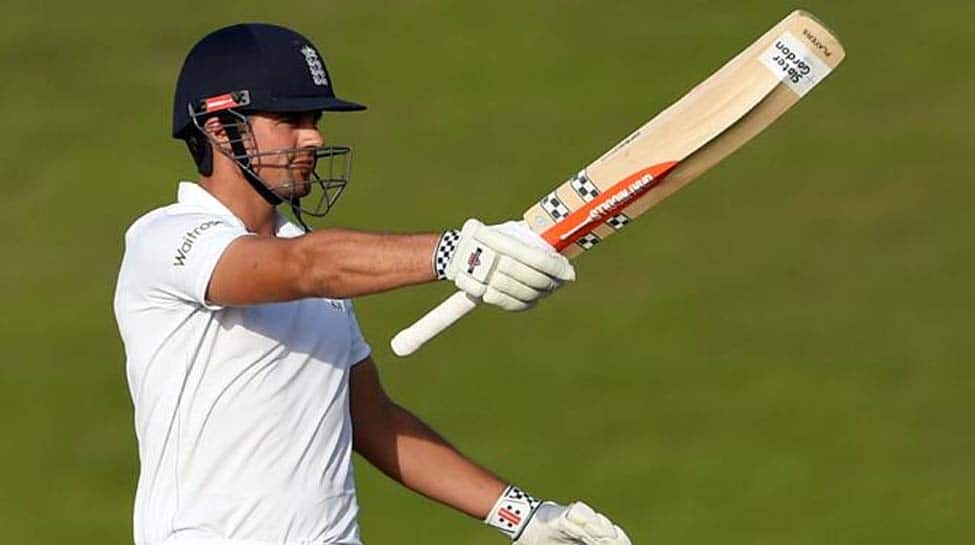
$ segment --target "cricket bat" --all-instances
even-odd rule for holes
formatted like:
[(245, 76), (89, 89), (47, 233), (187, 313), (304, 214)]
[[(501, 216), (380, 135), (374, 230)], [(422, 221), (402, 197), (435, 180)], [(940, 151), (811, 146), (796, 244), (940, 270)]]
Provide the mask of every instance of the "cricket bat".
[[(529, 227), (560, 253), (572, 259), (628, 225), (632, 220), (683, 187), (760, 133), (820, 82), (846, 57), (839, 39), (812, 15), (797, 9), (692, 90), (530, 207), (523, 216)], [(478, 301), (458, 291), (391, 340), (392, 351), (402, 357), (410, 354), (476, 307)]]

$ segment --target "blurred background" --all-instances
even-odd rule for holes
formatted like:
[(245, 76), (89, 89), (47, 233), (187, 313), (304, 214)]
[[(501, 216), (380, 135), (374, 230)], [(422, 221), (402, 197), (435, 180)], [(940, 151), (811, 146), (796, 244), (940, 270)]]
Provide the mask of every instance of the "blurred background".
[[(172, 86), (188, 48), (205, 33), (236, 21), (266, 21), (292, 26), (320, 45), (340, 95), (370, 105), (366, 113), (327, 115), (323, 126), (329, 141), (355, 146), (353, 183), (326, 224), (389, 231), (442, 230), (474, 215), (490, 222), (508, 219), (695, 85), (796, 6), (812, 10), (843, 38), (849, 57), (829, 80), (756, 140), (608, 243), (576, 262), (580, 281), (530, 314), (480, 311), (409, 360), (396, 360), (386, 347), (389, 337), (451, 291), (443, 284), (359, 299), (359, 316), (389, 390), (469, 454), (538, 495), (563, 501), (584, 498), (622, 523), (636, 544), (959, 544), (975, 542), (975, 384), (973, 318), (972, 186), (973, 4), (968, 2), (830, 1), (785, 2), (397, 1), (26, 2), (6, 2), (0, 22), (0, 177), (7, 209), (0, 215), (3, 248), (0, 263), (0, 409), (0, 524), (5, 542), (26, 545), (131, 543), (131, 507), (138, 465), (122, 352), (110, 306), (124, 231), (134, 217), (174, 199), (177, 180), (195, 175), (184, 145), (169, 139)], [(504, 539), (474, 522), (399, 488), (358, 460), (363, 536), (370, 545), (430, 543), (500, 544)]]

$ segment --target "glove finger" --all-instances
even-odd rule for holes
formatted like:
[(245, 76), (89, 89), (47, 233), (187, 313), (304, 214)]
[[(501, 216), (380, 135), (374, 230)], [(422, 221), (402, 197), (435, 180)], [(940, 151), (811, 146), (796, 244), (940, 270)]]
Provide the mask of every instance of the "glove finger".
[(581, 526), (595, 519), (597, 514), (592, 508), (582, 501), (579, 501), (571, 503), (563, 516), (570, 521)]
[(632, 545), (624, 530), (614, 524), (605, 516), (595, 511), (584, 502), (574, 502), (564, 515), (568, 526), (573, 527), (580, 531), (579, 538), (586, 543), (599, 543), (603, 545)]
[(530, 229), (527, 223), (523, 220), (513, 220), (500, 224), (490, 226), (491, 229), (512, 237), (528, 245), (551, 251), (551, 246), (539, 235)]
[(530, 302), (520, 301), (506, 294), (500, 292), (488, 286), (482, 299), (486, 303), (495, 305), (507, 311), (520, 312), (528, 309), (534, 306), (534, 302)]
[(499, 260), (497, 271), (501, 272), (518, 281), (537, 290), (551, 292), (558, 288), (561, 284), (559, 281), (520, 262), (505, 256)]
[(596, 545), (607, 538), (615, 537), (612, 528), (612, 524), (604, 517), (608, 526), (607, 528), (599, 517), (602, 517), (584, 502), (573, 502), (563, 515), (564, 527), (573, 537), (578, 542), (588, 545)]
[(496, 271), (489, 280), (488, 287), (496, 290), (512, 297), (520, 301), (527, 302), (535, 301), (548, 294), (548, 292), (544, 292), (534, 289), (499, 271)]
[(612, 538), (616, 537), (616, 529), (614, 524), (606, 517), (599, 513), (595, 513), (595, 518), (588, 521), (585, 525), (586, 530), (595, 537), (600, 538)]
[(628, 536), (623, 529), (618, 526), (614, 526), (618, 534), (615, 540), (610, 545), (632, 545), (630, 538)]
[(474, 297), (480, 298), (484, 296), (488, 286), (478, 281), (466, 274), (459, 274), (455, 279), (455, 284), (457, 288)]
[(477, 239), (500, 254), (508, 256), (552, 277), (565, 281), (575, 281), (575, 273), (574, 269), (567, 259), (556, 252), (533, 247), (509, 236), (489, 229), (481, 229), (476, 232)]

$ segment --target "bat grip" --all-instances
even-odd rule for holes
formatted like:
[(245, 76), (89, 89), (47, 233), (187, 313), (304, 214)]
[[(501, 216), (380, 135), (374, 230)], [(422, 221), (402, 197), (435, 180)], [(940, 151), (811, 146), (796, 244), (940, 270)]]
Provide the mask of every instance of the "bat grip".
[(404, 357), (411, 355), (428, 341), (443, 331), (475, 308), (479, 302), (479, 300), (459, 290), (446, 299), (412, 324), (395, 335), (390, 343), (392, 350), (397, 356)]

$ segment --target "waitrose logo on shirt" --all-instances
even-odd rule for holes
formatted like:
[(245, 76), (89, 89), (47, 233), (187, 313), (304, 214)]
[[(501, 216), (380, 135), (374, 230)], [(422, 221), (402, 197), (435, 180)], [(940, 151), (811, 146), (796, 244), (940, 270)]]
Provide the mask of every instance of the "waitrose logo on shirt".
[(187, 232), (183, 236), (182, 243), (177, 249), (173, 264), (175, 266), (184, 266), (189, 253), (192, 249), (194, 244), (200, 236), (210, 228), (225, 223), (220, 220), (212, 220), (203, 223), (192, 230)]

